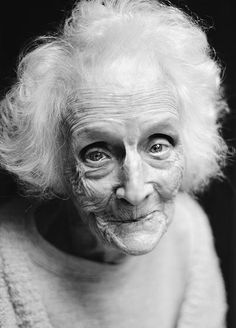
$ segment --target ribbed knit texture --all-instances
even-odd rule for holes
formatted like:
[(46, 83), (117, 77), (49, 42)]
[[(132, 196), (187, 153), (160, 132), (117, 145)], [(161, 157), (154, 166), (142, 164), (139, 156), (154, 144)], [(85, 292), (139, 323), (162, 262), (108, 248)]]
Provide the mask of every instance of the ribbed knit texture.
[[(19, 224), (17, 224), (17, 218), (11, 218), (11, 220), (4, 220), (1, 217), (0, 232), (0, 328), (13, 328), (17, 327), (24, 328), (52, 328), (49, 322), (47, 314), (40, 300), (39, 294), (31, 280), (31, 275), (29, 269), (29, 260), (27, 255), (23, 250), (22, 246), (24, 242), (25, 234), (23, 227)], [(12, 214), (14, 216), (14, 209)]]
[[(40, 297), (40, 293), (34, 283), (30, 269), (31, 262), (23, 246), (26, 239), (26, 232), (22, 223), (22, 218), (20, 218), (24, 213), (26, 206), (16, 202), (12, 207), (8, 206), (5, 211), (1, 211), (0, 216), (0, 328), (52, 328), (46, 311)], [(204, 213), (190, 201), (190, 206), (186, 206), (186, 212), (193, 210), (195, 218), (189, 224), (189, 232), (191, 236), (191, 262), (188, 271), (188, 280), (185, 293), (185, 298), (182, 305), (178, 320), (174, 328), (225, 328), (224, 320), (226, 309), (225, 293), (217, 256), (214, 250), (212, 234), (206, 217)]]

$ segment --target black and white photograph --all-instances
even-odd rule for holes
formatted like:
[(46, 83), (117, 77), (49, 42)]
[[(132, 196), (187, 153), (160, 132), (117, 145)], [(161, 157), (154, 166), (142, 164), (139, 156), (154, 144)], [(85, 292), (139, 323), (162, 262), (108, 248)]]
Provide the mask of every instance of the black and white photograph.
[(233, 0), (218, 1), (200, 0), (67, 0), (30, 2), (22, 0), (15, 3), (5, 1), (1, 10), (0, 33), (0, 328), (236, 328), (236, 35), (236, 23)]

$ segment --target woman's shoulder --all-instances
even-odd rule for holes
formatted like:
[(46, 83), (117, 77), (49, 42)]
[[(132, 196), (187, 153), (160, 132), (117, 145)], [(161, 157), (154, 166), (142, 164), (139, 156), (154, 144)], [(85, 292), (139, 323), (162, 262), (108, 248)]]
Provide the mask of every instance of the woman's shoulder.
[(175, 234), (178, 236), (179, 244), (183, 243), (188, 250), (188, 288), (186, 292), (186, 296), (181, 311), (181, 323), (185, 326), (193, 326), (195, 322), (197, 327), (225, 327), (224, 322), (224, 318), (227, 307), (223, 280), (220, 268), (220, 263), (214, 245), (214, 240), (208, 218), (204, 211), (195, 199), (186, 194), (179, 194), (176, 200), (175, 229)]
[(181, 214), (185, 218), (196, 217), (199, 219), (205, 219), (206, 217), (206, 215), (204, 211), (200, 205), (195, 198), (194, 198), (190, 195), (186, 193), (178, 193), (177, 197), (176, 198), (176, 213), (177, 215)]
[(179, 240), (182, 240), (186, 247), (188, 247), (191, 253), (196, 249), (200, 250), (201, 248), (204, 252), (205, 249), (214, 247), (213, 236), (208, 217), (196, 199), (185, 193), (179, 193), (176, 199), (175, 214), (173, 222), (173, 229), (175, 233)]
[(187, 230), (189, 233), (192, 229), (194, 233), (196, 228), (207, 230), (211, 229), (210, 228), (209, 224), (209, 220), (204, 210), (200, 205), (197, 200), (193, 198), (193, 197), (186, 193), (179, 193), (176, 198), (175, 211), (175, 215), (174, 219), (180, 229), (180, 231), (182, 227), (183, 231)]

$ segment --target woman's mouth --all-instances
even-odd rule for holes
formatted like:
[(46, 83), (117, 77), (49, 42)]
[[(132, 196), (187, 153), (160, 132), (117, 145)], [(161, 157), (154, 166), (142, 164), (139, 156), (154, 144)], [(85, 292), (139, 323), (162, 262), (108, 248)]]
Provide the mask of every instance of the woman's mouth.
[(130, 219), (121, 219), (123, 218), (109, 220), (110, 222), (115, 223), (133, 223), (143, 221), (147, 221), (151, 219), (152, 219), (154, 213), (158, 212), (159, 211), (156, 210), (152, 211), (147, 214), (141, 215), (137, 217), (137, 216)]

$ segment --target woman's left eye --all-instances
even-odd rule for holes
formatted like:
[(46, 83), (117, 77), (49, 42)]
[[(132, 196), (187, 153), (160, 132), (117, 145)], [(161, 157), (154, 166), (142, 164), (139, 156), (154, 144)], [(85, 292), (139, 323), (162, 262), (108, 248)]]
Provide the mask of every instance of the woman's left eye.
[(150, 149), (150, 152), (155, 153), (159, 153), (163, 151), (164, 150), (166, 150), (167, 146), (162, 144), (157, 144), (153, 145)]
[(160, 140), (154, 144), (149, 148), (149, 152), (154, 156), (159, 156), (159, 157), (164, 155), (168, 155), (169, 152), (171, 148), (171, 144), (166, 140)]

